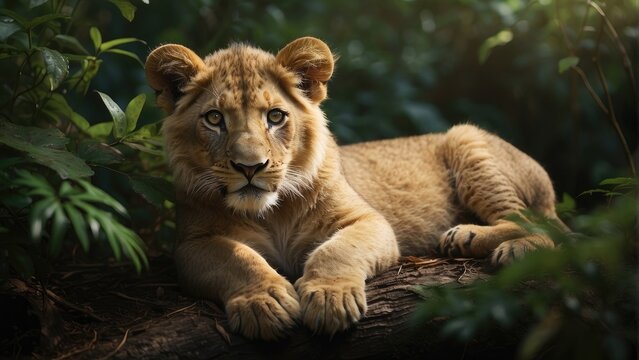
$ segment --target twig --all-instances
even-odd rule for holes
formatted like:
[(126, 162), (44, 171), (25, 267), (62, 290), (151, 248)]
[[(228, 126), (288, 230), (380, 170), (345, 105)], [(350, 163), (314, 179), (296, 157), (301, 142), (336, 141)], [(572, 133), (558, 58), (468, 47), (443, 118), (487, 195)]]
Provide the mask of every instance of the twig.
[(613, 25), (601, 7), (593, 1), (589, 0), (588, 3), (591, 6), (599, 13), (606, 25), (609, 31), (609, 35), (617, 47), (622, 57), (622, 61), (624, 68), (628, 74), (630, 80), (634, 95), (637, 96), (636, 87), (634, 73), (632, 68), (632, 64), (629, 57), (627, 52), (616, 31)]
[(180, 286), (176, 283), (138, 283), (140, 284), (126, 285), (128, 287), (137, 287), (135, 288), (144, 287), (176, 287)]
[(224, 341), (229, 345), (231, 345), (231, 340), (230, 336), (224, 327), (215, 319), (215, 327), (216, 331), (220, 334)]
[[(597, 5), (591, 4), (596, 9), (599, 11), (602, 16), (602, 23), (600, 27), (595, 48), (594, 51), (592, 60), (596, 68), (599, 82), (606, 96), (608, 113), (607, 111), (608, 118), (616, 133), (622, 146), (630, 167), (633, 176), (636, 176), (636, 171), (633, 157), (615, 114), (613, 105), (606, 78), (599, 61), (599, 50), (604, 29), (604, 23), (608, 23), (604, 13)], [(610, 23), (608, 27), (612, 27)]]
[(56, 358), (53, 360), (60, 360), (68, 358), (74, 356), (92, 349), (95, 344), (97, 340), (97, 332), (93, 330), (94, 334), (93, 338), (88, 345), (74, 351), (67, 353)]
[(107, 320), (95, 314), (91, 311), (84, 309), (81, 307), (71, 303), (65, 300), (48, 289), (46, 289), (47, 296), (59, 304), (81, 313), (95, 320), (103, 322)]
[(634, 160), (632, 153), (630, 150), (625, 137), (621, 129), (618, 121), (615, 114), (610, 93), (609, 92), (607, 82), (599, 61), (595, 57), (593, 61), (596, 67), (599, 80), (603, 88), (606, 95), (609, 110), (608, 117), (621, 143), (633, 176), (636, 177), (636, 172)]
[(125, 333), (123, 338), (118, 345), (115, 350), (103, 357), (98, 360), (106, 360), (112, 357), (113, 356), (123, 347), (127, 340), (129, 332), (130, 329), (127, 329)]
[(463, 271), (457, 279), (456, 281), (461, 284), (461, 280), (463, 276), (467, 273), (467, 262), (464, 262), (463, 265)]
[(166, 318), (171, 317), (171, 316), (176, 314), (187, 310), (195, 306), (198, 303), (194, 303), (190, 305), (189, 306), (178, 309), (169, 313), (165, 315)]
[(160, 307), (165, 307), (165, 303), (160, 303), (145, 299), (133, 297), (116, 291), (109, 291), (110, 294), (114, 295), (126, 300), (144, 303), (155, 306)]
[(575, 54), (575, 49), (566, 32), (565, 27), (563, 23), (560, 18), (559, 12), (560, 6), (560, 1), (556, 0), (554, 4), (555, 4), (555, 17), (561, 31), (562, 37), (563, 35), (564, 42), (570, 53), (574, 56)]
[(581, 68), (577, 66), (573, 66), (572, 69), (574, 71), (580, 76), (584, 85), (595, 102), (602, 111), (603, 111), (607, 116), (609, 112), (607, 108), (604, 104), (601, 99), (594, 90), (588, 80), (586, 75)]

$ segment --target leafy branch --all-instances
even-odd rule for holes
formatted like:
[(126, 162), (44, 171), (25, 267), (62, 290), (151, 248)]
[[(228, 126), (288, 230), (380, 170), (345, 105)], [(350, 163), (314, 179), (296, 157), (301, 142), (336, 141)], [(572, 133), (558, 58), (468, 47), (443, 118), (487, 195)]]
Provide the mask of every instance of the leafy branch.
[(579, 65), (579, 58), (577, 51), (566, 33), (565, 26), (559, 15), (559, 1), (555, 2), (556, 8), (556, 18), (562, 33), (565, 44), (571, 56), (560, 60), (559, 65), (559, 73), (564, 72), (567, 68), (571, 68), (580, 78), (589, 94), (597, 105), (607, 117), (617, 136), (622, 147), (629, 167), (633, 176), (636, 176), (636, 170), (634, 157), (615, 114), (612, 98), (608, 86), (608, 82), (599, 61), (600, 53), (601, 36), (605, 31), (616, 46), (621, 56), (624, 69), (626, 70), (633, 92), (636, 98), (636, 90), (635, 79), (630, 58), (613, 25), (601, 7), (595, 2), (588, 0), (587, 5), (588, 7), (584, 15), (581, 28), (578, 37), (580, 38), (589, 13), (588, 9), (593, 8), (601, 18), (601, 24), (600, 24), (595, 47), (592, 56), (592, 62), (594, 63), (599, 83), (606, 98), (606, 104), (604, 102), (591, 85), (587, 75)]

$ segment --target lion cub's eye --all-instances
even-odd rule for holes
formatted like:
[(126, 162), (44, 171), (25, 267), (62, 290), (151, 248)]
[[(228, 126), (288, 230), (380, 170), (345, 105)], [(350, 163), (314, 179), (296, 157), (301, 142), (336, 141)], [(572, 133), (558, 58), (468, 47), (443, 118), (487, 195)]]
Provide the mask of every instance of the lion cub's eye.
[(278, 108), (270, 110), (267, 114), (267, 120), (270, 126), (271, 125), (278, 125), (282, 123), (286, 118), (288, 114), (282, 110)]
[(222, 113), (220, 111), (216, 110), (211, 110), (203, 114), (204, 122), (204, 124), (208, 127), (213, 127), (217, 128), (220, 127), (224, 127), (224, 117)]

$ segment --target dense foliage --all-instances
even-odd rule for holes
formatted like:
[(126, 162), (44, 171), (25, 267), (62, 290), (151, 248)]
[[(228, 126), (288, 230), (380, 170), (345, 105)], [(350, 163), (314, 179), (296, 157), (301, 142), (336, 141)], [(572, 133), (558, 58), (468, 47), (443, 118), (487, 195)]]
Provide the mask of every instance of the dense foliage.
[[(575, 200), (565, 194), (561, 207), (574, 234), (560, 234), (542, 218), (530, 230), (550, 232), (562, 245), (561, 251), (537, 253), (485, 282), (469, 288), (422, 289), (420, 293), (428, 300), (418, 314), (418, 322), (437, 316), (450, 317), (442, 331), (464, 342), (486, 329), (528, 326), (528, 335), (521, 346), (521, 358), (540, 356), (549, 347), (558, 355), (583, 347), (587, 357), (625, 358), (636, 345), (637, 264), (635, 175), (633, 153), (637, 147), (637, 100), (636, 77), (639, 7), (636, 0), (591, 1), (587, 0), (375, 0), (363, 2), (334, 0), (312, 1), (187, 0), (181, 1), (111, 0), (0, 0), (0, 271), (0, 279), (15, 275), (45, 279), (54, 263), (90, 255), (103, 262), (128, 258), (138, 270), (144, 268), (148, 252), (170, 250), (173, 212), (170, 178), (164, 164), (160, 130), (162, 114), (150, 104), (153, 95), (145, 84), (142, 61), (150, 49), (162, 43), (175, 42), (189, 46), (203, 55), (234, 41), (245, 41), (274, 52), (296, 37), (309, 34), (326, 40), (340, 57), (324, 108), (339, 142), (344, 143), (444, 130), (454, 123), (472, 122), (497, 133), (542, 162), (554, 180), (558, 193), (580, 194)], [(591, 190), (604, 178), (602, 189)]]
[[(137, 123), (146, 99), (145, 93), (135, 96), (123, 109), (104, 92), (92, 85), (92, 81), (109, 62), (105, 55), (112, 54), (128, 58), (129, 66), (143, 67), (138, 55), (122, 47), (127, 44), (145, 42), (133, 37), (106, 39), (94, 25), (87, 29), (92, 47), (85, 46), (75, 35), (76, 10), (80, 2), (68, 6), (64, 1), (30, 1), (0, 10), (1, 72), (3, 80), (0, 91), (0, 143), (3, 147), (0, 162), (0, 188), (2, 209), (0, 250), (1, 276), (6, 278), (11, 268), (22, 276), (38, 275), (40, 279), (46, 279), (52, 261), (61, 255), (74, 253), (76, 246), (89, 253), (93, 243), (99, 252), (107, 243), (117, 261), (126, 255), (139, 272), (146, 263), (145, 244), (139, 234), (147, 220), (155, 224), (161, 217), (150, 219), (129, 214), (137, 209), (130, 202), (124, 205), (111, 195), (111, 185), (102, 180), (105, 173), (109, 182), (128, 181), (128, 188), (137, 192), (160, 212), (170, 211), (171, 184), (164, 179), (163, 154), (158, 134), (159, 122), (141, 126)], [(86, 111), (84, 116), (72, 105), (90, 97), (100, 98), (111, 117), (105, 122), (99, 112)], [(128, 2), (113, 1), (113, 7), (121, 10), (123, 16), (132, 19), (133, 13)]]
[(463, 344), (477, 337), (508, 331), (524, 337), (518, 347), (519, 359), (550, 358), (627, 359), (637, 351), (637, 313), (639, 276), (637, 272), (636, 235), (636, 181), (628, 177), (605, 180), (596, 192), (610, 197), (610, 205), (587, 214), (574, 215), (574, 201), (569, 197), (559, 204), (565, 217), (569, 219), (574, 232), (566, 235), (552, 224), (540, 218), (533, 224), (522, 222), (531, 232), (546, 233), (561, 245), (559, 250), (540, 250), (504, 269), (488, 280), (468, 286), (421, 287), (415, 290), (425, 299), (415, 315), (416, 326), (434, 318), (443, 317), (447, 319), (441, 329), (442, 335), (456, 339)]

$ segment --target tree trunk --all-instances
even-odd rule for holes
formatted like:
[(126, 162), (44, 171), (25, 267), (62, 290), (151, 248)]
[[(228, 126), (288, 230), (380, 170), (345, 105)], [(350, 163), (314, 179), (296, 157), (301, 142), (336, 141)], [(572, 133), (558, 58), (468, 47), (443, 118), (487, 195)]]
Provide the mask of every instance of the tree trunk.
[[(169, 359), (185, 358), (198, 359), (263, 359), (267, 358), (288, 359), (363, 359), (416, 358), (425, 355), (448, 358), (463, 356), (468, 349), (455, 344), (443, 342), (439, 335), (441, 321), (434, 321), (418, 328), (411, 324), (411, 315), (419, 301), (419, 297), (411, 288), (419, 284), (438, 285), (454, 282), (465, 284), (487, 277), (485, 263), (474, 260), (435, 259), (427, 260), (413, 258), (404, 259), (403, 263), (368, 281), (366, 289), (368, 301), (368, 311), (365, 318), (349, 331), (330, 338), (314, 335), (303, 328), (296, 329), (289, 339), (274, 343), (245, 340), (239, 336), (227, 332), (227, 324), (223, 314), (216, 305), (209, 302), (201, 302), (186, 310), (153, 319), (128, 330), (126, 335), (100, 341), (94, 349), (81, 355), (84, 359), (110, 356), (114, 358)], [(480, 344), (482, 351), (490, 347), (485, 344)]]

